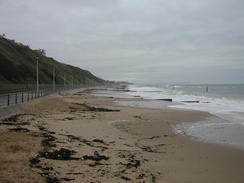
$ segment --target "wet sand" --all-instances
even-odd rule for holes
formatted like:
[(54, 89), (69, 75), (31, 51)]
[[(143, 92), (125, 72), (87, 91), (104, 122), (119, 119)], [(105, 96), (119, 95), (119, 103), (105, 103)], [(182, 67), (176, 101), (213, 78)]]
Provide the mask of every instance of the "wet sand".
[[(195, 141), (188, 137), (174, 134), (171, 127), (181, 122), (194, 122), (205, 118), (210, 115), (204, 112), (175, 110), (166, 108), (161, 110), (126, 107), (115, 105), (114, 98), (106, 97), (96, 97), (84, 92), (70, 92), (62, 95), (54, 95), (31, 102), (21, 107), (20, 114), (1, 122), (0, 169), (1, 180), (12, 182), (10, 176), (15, 177), (15, 181), (22, 177), (24, 182), (134, 182), (191, 183), (231, 183), (244, 183), (244, 151), (223, 146)], [(6, 156), (6, 152), (13, 153), (13, 156)]]

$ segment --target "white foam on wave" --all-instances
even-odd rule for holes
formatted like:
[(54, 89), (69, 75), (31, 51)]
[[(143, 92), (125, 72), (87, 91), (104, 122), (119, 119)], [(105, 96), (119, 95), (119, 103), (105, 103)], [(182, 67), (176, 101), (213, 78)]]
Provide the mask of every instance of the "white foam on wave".
[(151, 87), (145, 86), (139, 87), (132, 85), (128, 86), (129, 88), (129, 90), (139, 92), (161, 92), (161, 89), (156, 87)]
[[(195, 110), (199, 110), (209, 112), (214, 114), (219, 113), (239, 112), (244, 113), (244, 100), (233, 100), (222, 97), (223, 98), (217, 98), (200, 95), (195, 95), (185, 94), (183, 91), (166, 88), (148, 87), (143, 87), (129, 86), (129, 89), (134, 91), (130, 93), (127, 94), (132, 95), (138, 95), (146, 99), (166, 99), (171, 98), (175, 102), (177, 102), (185, 105), (172, 105), (169, 107), (178, 108)], [(199, 103), (189, 103), (183, 101), (199, 101)], [(151, 91), (150, 93), (147, 91)]]
[[(234, 145), (238, 147), (244, 148), (244, 137), (243, 133), (244, 119), (244, 100), (240, 100), (230, 99), (224, 97), (220, 98), (201, 95), (188, 94), (184, 91), (182, 91), (180, 87), (176, 89), (171, 87), (162, 88), (152, 87), (139, 87), (133, 86), (128, 89), (135, 91), (127, 94), (132, 95), (138, 95), (146, 99), (173, 99), (173, 101), (179, 103), (179, 105), (172, 105), (168, 107), (183, 109), (196, 110), (208, 112), (218, 117), (219, 118), (212, 119), (208, 121), (180, 125), (176, 127), (175, 132), (177, 133), (190, 135), (202, 140), (217, 143), (222, 143), (230, 145)], [(182, 102), (184, 101), (199, 101), (198, 103)]]

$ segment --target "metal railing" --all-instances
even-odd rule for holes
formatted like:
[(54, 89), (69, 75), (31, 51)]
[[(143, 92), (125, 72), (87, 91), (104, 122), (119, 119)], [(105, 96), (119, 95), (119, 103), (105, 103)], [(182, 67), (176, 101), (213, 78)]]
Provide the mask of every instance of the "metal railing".
[(38, 91), (35, 89), (17, 89), (11, 90), (13, 89), (7, 90), (0, 90), (0, 107), (5, 107), (24, 103), (29, 101), (35, 99), (55, 93), (60, 92), (65, 90), (69, 90), (78, 88), (82, 88), (83, 86), (68, 87), (64, 87), (58, 86), (54, 89), (50, 87), (43, 87), (38, 90), (40, 91)]

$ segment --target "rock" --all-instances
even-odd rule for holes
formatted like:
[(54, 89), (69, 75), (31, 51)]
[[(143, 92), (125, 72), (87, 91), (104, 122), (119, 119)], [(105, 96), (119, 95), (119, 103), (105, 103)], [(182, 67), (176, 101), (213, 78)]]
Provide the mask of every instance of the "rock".
[(127, 177), (122, 175), (120, 178), (126, 181), (131, 181), (131, 179)]
[(137, 179), (142, 179), (146, 176), (144, 175), (146, 174), (142, 173), (138, 175)]
[(126, 166), (129, 170), (129, 168), (134, 168), (132, 167), (138, 168), (141, 164), (140, 160), (139, 160), (134, 159), (130, 160), (130, 162), (126, 164)]
[(147, 139), (150, 139), (160, 138), (162, 136), (152, 136)]
[(105, 144), (105, 142), (103, 140), (99, 139), (94, 139), (91, 141), (95, 142)]
[(34, 165), (38, 164), (40, 162), (39, 157), (40, 156), (36, 156), (34, 157), (30, 160), (30, 162), (33, 166)]
[(138, 115), (136, 115), (132, 117), (136, 118), (141, 119), (142, 119), (142, 117)]
[(74, 151), (69, 150), (64, 148), (59, 149), (61, 150), (55, 150), (51, 152), (45, 151), (41, 153), (41, 156), (47, 158), (47, 159), (62, 160), (71, 160), (75, 158), (71, 158), (71, 155), (74, 154)]
[(102, 155), (101, 155), (96, 151), (95, 151), (93, 156), (89, 155), (82, 156), (84, 157), (81, 159), (86, 160), (99, 161), (104, 160), (108, 160), (109, 158), (109, 157)]
[(46, 183), (60, 183), (60, 180), (56, 177), (55, 177), (50, 176), (46, 177)]

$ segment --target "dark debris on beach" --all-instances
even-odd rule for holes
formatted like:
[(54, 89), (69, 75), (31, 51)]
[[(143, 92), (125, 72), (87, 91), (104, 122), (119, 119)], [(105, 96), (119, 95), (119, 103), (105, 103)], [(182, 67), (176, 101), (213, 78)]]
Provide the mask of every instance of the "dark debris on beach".
[(72, 106), (69, 108), (73, 111), (71, 112), (74, 112), (78, 110), (84, 111), (99, 112), (120, 112), (120, 110), (116, 109), (112, 109), (97, 107), (88, 105), (87, 103), (73, 103), (74, 106)]

